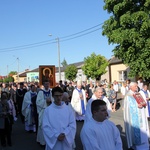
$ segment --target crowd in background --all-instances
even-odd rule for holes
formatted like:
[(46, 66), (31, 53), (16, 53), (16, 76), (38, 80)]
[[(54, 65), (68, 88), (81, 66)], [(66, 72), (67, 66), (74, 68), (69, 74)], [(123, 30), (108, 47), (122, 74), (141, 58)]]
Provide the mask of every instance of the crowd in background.
[[(12, 147), (11, 134), (13, 125), (19, 116), (23, 124), (25, 124), (25, 130), (29, 132), (34, 132), (38, 135), (36, 140), (40, 145), (44, 146), (48, 143), (46, 143), (47, 136), (42, 134), (45, 131), (47, 131), (47, 129), (43, 131), (43, 117), (45, 117), (44, 112), (48, 106), (52, 105), (53, 101), (55, 104), (59, 98), (54, 98), (58, 92), (62, 97), (62, 101), (64, 101), (66, 105), (70, 105), (72, 110), (74, 111), (75, 120), (80, 121), (85, 121), (86, 119), (85, 117), (89, 106), (91, 110), (92, 101), (95, 99), (99, 99), (103, 100), (106, 104), (107, 108), (107, 118), (111, 117), (110, 116), (110, 112), (117, 112), (117, 101), (118, 93), (121, 93), (121, 98), (124, 99), (127, 93), (130, 89), (130, 80), (125, 80), (127, 81), (121, 83), (116, 81), (112, 83), (108, 83), (106, 79), (100, 82), (96, 82), (94, 85), (92, 81), (88, 83), (85, 81), (68, 82), (66, 81), (63, 83), (60, 79), (59, 83), (52, 89), (49, 89), (50, 85), (45, 81), (44, 85), (40, 86), (36, 83), (22, 83), (24, 82), (18, 83), (8, 83), (10, 84), (2, 83), (0, 85), (0, 133), (1, 145), (4, 146), (8, 145)], [(148, 85), (143, 82), (141, 77), (137, 82), (138, 87), (138, 91), (148, 91)], [(64, 135), (60, 135), (59, 139), (60, 141), (64, 139)], [(88, 113), (87, 117), (92, 117), (92, 113)], [(124, 111), (124, 101), (122, 104), (122, 108)], [(52, 147), (49, 144), (46, 149), (49, 150), (48, 146)], [(73, 148), (75, 148), (75, 143), (73, 143)], [(57, 90), (53, 93), (54, 89)], [(61, 89), (55, 89), (57, 87)], [(68, 120), (67, 124), (71, 120)], [(64, 110), (67, 111), (69, 110)]]

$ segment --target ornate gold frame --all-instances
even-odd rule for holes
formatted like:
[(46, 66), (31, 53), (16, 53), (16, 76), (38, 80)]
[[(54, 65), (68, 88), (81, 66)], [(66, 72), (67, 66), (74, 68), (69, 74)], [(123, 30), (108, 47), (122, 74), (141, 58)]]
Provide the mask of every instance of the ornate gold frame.
[(42, 81), (44, 76), (45, 76), (45, 71), (48, 70), (49, 70), (49, 78), (50, 76), (53, 80), (53, 81), (52, 85), (50, 82), (50, 88), (52, 88), (56, 86), (55, 75), (55, 66), (53, 65), (40, 65), (39, 68), (39, 82), (40, 86), (44, 84), (42, 83), (45, 81)]

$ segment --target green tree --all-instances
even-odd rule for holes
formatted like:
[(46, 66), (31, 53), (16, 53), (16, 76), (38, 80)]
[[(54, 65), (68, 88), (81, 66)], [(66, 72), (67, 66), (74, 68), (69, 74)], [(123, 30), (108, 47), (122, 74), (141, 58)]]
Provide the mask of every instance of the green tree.
[(7, 83), (12, 82), (14, 82), (14, 78), (11, 76), (6, 77), (8, 78), (4, 78), (3, 82)]
[(65, 78), (71, 81), (73, 81), (76, 77), (77, 71), (77, 67), (74, 65), (68, 65), (65, 70)]
[(100, 55), (95, 55), (97, 54), (93, 53), (91, 55), (85, 58), (84, 59), (84, 64), (82, 68), (82, 69), (84, 72), (84, 73), (87, 77), (88, 78), (97, 79), (95, 80), (100, 80), (101, 76), (107, 72), (106, 69), (106, 68), (108, 65), (109, 64), (105, 57)]
[(17, 71), (12, 71), (7, 75), (10, 76), (17, 75)]
[(11, 71), (6, 78), (3, 79), (3, 82), (7, 83), (12, 82), (14, 82), (14, 78), (12, 76), (17, 74), (17, 72), (15, 71)]
[(64, 59), (61, 64), (62, 64), (63, 67), (67, 67), (67, 64), (68, 66), (66, 59), (65, 61), (65, 57)]
[(150, 0), (118, 0), (104, 0), (105, 3), (104, 8), (111, 15), (109, 19), (104, 22), (102, 34), (106, 36), (107, 36), (109, 44), (116, 44), (114, 49), (113, 50), (115, 56), (122, 60), (124, 64), (126, 64), (130, 67), (130, 71), (129, 75), (133, 77), (138, 75), (143, 77), (148, 78), (150, 77)]

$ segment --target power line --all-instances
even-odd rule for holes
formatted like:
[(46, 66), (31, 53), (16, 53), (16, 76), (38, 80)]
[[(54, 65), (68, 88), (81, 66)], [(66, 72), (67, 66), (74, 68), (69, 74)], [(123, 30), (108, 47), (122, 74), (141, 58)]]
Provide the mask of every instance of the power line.
[(104, 23), (99, 24), (97, 25), (82, 31), (66, 36), (58, 38), (60, 39), (67, 38), (73, 36), (74, 36), (81, 33), (85, 32), (92, 29), (102, 25)]
[[(56, 39), (52, 39), (52, 40), (43, 41), (35, 43), (25, 45), (12, 47), (6, 48), (2, 48), (1, 47), (0, 52), (5, 52), (14, 51), (27, 49), (31, 48), (38, 47), (42, 46), (56, 43)], [(88, 34), (92, 34), (91, 33), (101, 29), (103, 27), (98, 28), (96, 27), (102, 26), (100, 25), (104, 24), (102, 23), (97, 25), (82, 31), (66, 36), (58, 38), (60, 39), (60, 42), (62, 42), (70, 40), (84, 36)], [(94, 30), (90, 31), (88, 30), (91, 30), (91, 29), (95, 29), (96, 30)], [(95, 28), (97, 28), (98, 29), (96, 29)], [(89, 31), (88, 33), (87, 31), (88, 31)], [(87, 33), (84, 33), (85, 32)], [(84, 34), (81, 34), (82, 33)]]
[(25, 45), (12, 47), (6, 48), (1, 48), (0, 50), (4, 50), (13, 49), (24, 47), (26, 47), (38, 44), (43, 43), (45, 43), (56, 40), (54, 39), (51, 40), (43, 41), (35, 43)]
[(11, 66), (15, 64), (17, 60), (13, 61), (10, 65), (9, 63), (8, 66)]
[(70, 40), (81, 37), (86, 35), (97, 31), (101, 29), (102, 28), (97, 28), (99, 29), (96, 29), (87, 33), (82, 34), (68, 39), (64, 40), (60, 40), (60, 42), (62, 42)]
[(38, 47), (51, 44), (55, 43), (57, 42), (51, 42), (49, 43), (41, 44), (30, 46), (28, 46), (20, 48), (20, 47), (13, 49), (4, 50), (0, 50), (0, 53), (3, 52), (15, 51), (20, 50), (18, 51), (31, 48)]

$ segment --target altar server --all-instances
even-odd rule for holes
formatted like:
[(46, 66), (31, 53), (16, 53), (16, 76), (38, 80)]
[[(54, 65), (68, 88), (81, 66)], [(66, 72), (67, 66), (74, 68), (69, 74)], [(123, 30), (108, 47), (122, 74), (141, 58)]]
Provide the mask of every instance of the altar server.
[(97, 99), (98, 100), (94, 100), (91, 105), (92, 118), (85, 123), (84, 124), (80, 134), (83, 147), (84, 150), (122, 150), (122, 143), (119, 130), (118, 129), (115, 124), (107, 119), (107, 107), (105, 102)]
[(50, 106), (45, 109), (43, 117), (43, 132), (46, 143), (46, 150), (72, 150), (73, 148), (74, 141), (76, 130), (76, 123), (74, 113), (72, 109), (65, 104), (66, 103), (62, 101), (63, 90), (59, 87), (54, 87), (52, 90), (52, 95), (54, 99), (54, 101)]

